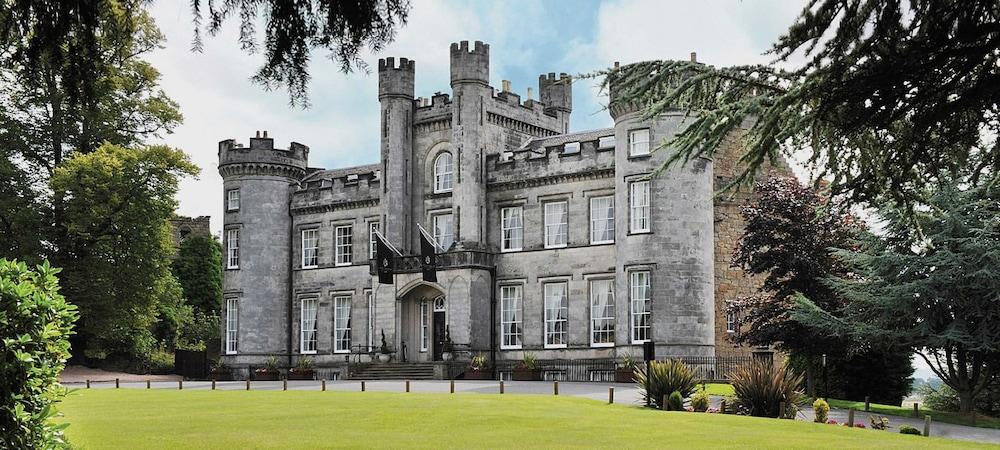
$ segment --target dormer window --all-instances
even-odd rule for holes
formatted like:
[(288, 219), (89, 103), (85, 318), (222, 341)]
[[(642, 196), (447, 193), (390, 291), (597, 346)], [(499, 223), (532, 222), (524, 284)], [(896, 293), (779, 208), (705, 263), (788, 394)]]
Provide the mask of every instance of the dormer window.
[(575, 154), (580, 152), (580, 142), (570, 142), (563, 145), (563, 155), (571, 154)]
[(436, 157), (434, 164), (434, 192), (439, 193), (452, 191), (453, 185), (453, 158), (451, 152), (443, 152)]
[(359, 178), (357, 174), (349, 174), (347, 177), (346, 183), (349, 184), (357, 183)]
[(598, 141), (598, 149), (609, 149), (614, 148), (616, 143), (614, 134), (609, 136), (600, 137)]

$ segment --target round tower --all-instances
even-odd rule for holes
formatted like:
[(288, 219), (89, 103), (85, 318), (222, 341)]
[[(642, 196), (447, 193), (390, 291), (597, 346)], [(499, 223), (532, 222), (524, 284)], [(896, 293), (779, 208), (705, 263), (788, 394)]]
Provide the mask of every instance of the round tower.
[(557, 78), (555, 73), (550, 73), (546, 75), (540, 75), (538, 84), (540, 101), (545, 104), (545, 112), (554, 115), (559, 118), (562, 125), (562, 133), (569, 133), (569, 121), (572, 108), (572, 79), (570, 75), (563, 73)]
[(382, 189), (380, 205), (382, 217), (382, 232), (390, 242), (402, 251), (407, 251), (413, 222), (410, 200), (412, 177), (408, 176), (408, 169), (413, 158), (412, 145), (412, 122), (414, 103), (415, 62), (406, 58), (399, 58), (397, 67), (395, 58), (379, 59), (379, 100), (381, 108), (381, 127)]
[(481, 248), (486, 246), (485, 216), (486, 195), (483, 169), (485, 154), (482, 142), (484, 113), (483, 103), (492, 97), (492, 89), (489, 85), (489, 45), (477, 40), (471, 48), (468, 41), (450, 44), (450, 57), (451, 84), (453, 91), (452, 122), (452, 144), (456, 152), (457, 175), (453, 190), (453, 202), (457, 209), (456, 240), (461, 248)]
[(260, 364), (270, 355), (284, 355), (290, 351), (289, 324), (290, 296), (291, 220), (288, 209), (290, 195), (296, 185), (305, 176), (309, 149), (304, 145), (292, 142), (288, 149), (275, 149), (272, 138), (258, 132), (247, 148), (231, 139), (219, 142), (219, 172), (223, 179), (224, 226), (222, 239), (224, 276), (223, 281), (224, 298), (222, 312), (222, 354), (230, 364)]
[[(651, 339), (657, 346), (657, 356), (714, 356), (715, 328), (713, 170), (711, 159), (698, 158), (655, 175), (650, 175), (667, 160), (675, 149), (653, 150), (661, 143), (679, 132), (684, 125), (684, 111), (670, 111), (651, 119), (644, 119), (642, 107), (617, 101), (618, 86), (612, 73), (609, 87), (611, 100), (609, 107), (614, 123), (616, 148), (615, 153), (616, 264), (618, 273), (625, 277), (625, 283), (618, 283), (618, 298), (629, 298), (633, 272), (648, 272), (651, 297)], [(631, 341), (631, 336), (621, 335), (620, 341)]]

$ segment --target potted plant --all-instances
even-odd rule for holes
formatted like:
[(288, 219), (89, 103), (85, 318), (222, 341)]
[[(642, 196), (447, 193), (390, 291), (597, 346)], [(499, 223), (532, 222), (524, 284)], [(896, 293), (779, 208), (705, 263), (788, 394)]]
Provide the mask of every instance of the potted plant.
[(295, 367), (290, 369), (288, 375), (288, 380), (313, 380), (315, 376), (314, 362), (312, 358), (308, 357), (300, 357), (297, 362)]
[(512, 375), (512, 379), (516, 381), (539, 381), (542, 379), (541, 374), (541, 369), (534, 354), (526, 352), (513, 370)]
[(209, 374), (209, 379), (219, 381), (229, 381), (233, 379), (231, 369), (227, 366), (218, 357), (211, 362)]
[(378, 361), (384, 363), (388, 362), (391, 358), (391, 353), (386, 340), (384, 329), (381, 332), (381, 344), (378, 355)]
[(453, 358), (453, 345), (450, 336), (450, 331), (448, 326), (446, 324), (445, 331), (445, 335), (444, 340), (442, 346), (442, 361), (451, 361)]
[(615, 375), (615, 381), (621, 383), (634, 383), (634, 374), (636, 367), (636, 361), (630, 353), (626, 353), (622, 358), (620, 366), (616, 368)]
[(486, 356), (482, 354), (478, 354), (472, 358), (472, 359), (469, 369), (465, 371), (464, 378), (468, 380), (488, 380), (492, 378), (491, 370), (488, 369), (488, 360)]
[(254, 370), (254, 379), (261, 381), (277, 381), (280, 376), (280, 372), (278, 368), (278, 359), (274, 356), (270, 356), (265, 362), (264, 366)]

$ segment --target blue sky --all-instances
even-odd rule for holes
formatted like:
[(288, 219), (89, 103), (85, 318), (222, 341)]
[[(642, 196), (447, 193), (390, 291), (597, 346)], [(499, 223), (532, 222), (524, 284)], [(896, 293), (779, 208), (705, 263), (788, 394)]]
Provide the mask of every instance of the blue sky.
[[(664, 1), (656, 0), (488, 1), (414, 0), (409, 23), (399, 31), (396, 41), (383, 53), (363, 55), (374, 68), (381, 56), (407, 57), (417, 61), (416, 96), (429, 96), (438, 91), (448, 92), (449, 44), (463, 40), (481, 40), (491, 45), (491, 84), (499, 88), (501, 79), (512, 80), (513, 90), (525, 97), (528, 86), (537, 90), (537, 75), (550, 72), (584, 73), (611, 66), (616, 60), (625, 63), (651, 59), (683, 59), (696, 50), (701, 61), (719, 66), (769, 61), (762, 54), (799, 13), (802, 3), (788, 0)], [(220, 36), (206, 38), (204, 52), (191, 53), (192, 18), (188, 3), (162, 0), (153, 3), (151, 12), (167, 38), (166, 45), (148, 58), (162, 73), (161, 87), (180, 104), (185, 123), (159, 141), (185, 150), (203, 170), (199, 178), (183, 181), (180, 196), (181, 215), (211, 215), (213, 230), (220, 230), (222, 201), (221, 179), (216, 172), (218, 141), (231, 138), (243, 143), (258, 130), (268, 130), (279, 147), (295, 141), (311, 146), (310, 165), (329, 168), (371, 163), (378, 160), (378, 123), (377, 76), (360, 72), (345, 75), (320, 51), (312, 56), (311, 109), (290, 108), (286, 91), (268, 91), (248, 81), (262, 57), (242, 53), (236, 41), (236, 22), (231, 22)], [(570, 129), (575, 131), (610, 126), (611, 120), (602, 109), (605, 99), (598, 94), (595, 80), (581, 80), (574, 84), (574, 110)]]

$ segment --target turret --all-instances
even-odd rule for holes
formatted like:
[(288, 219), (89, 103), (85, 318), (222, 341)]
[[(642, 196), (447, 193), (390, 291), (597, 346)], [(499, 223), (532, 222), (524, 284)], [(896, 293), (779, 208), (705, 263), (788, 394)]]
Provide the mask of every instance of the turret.
[(400, 57), (398, 67), (394, 58), (379, 59), (379, 99), (381, 107), (381, 152), (383, 180), (380, 206), (382, 217), (382, 230), (388, 240), (402, 250), (407, 248), (412, 224), (410, 199), (411, 189), (411, 177), (407, 176), (408, 167), (412, 158), (412, 121), (414, 106), (415, 61)]
[(453, 190), (453, 203), (457, 211), (456, 240), (461, 248), (475, 248), (485, 242), (486, 233), (484, 229), (486, 197), (483, 167), (485, 152), (481, 140), (484, 116), (483, 102), (492, 98), (492, 90), (489, 86), (489, 45), (476, 41), (471, 49), (467, 41), (450, 44), (451, 84), (453, 90), (452, 125), (453, 136), (452, 141), (456, 155), (457, 174)]
[(555, 73), (550, 73), (547, 75), (540, 75), (538, 84), (539, 90), (540, 101), (545, 104), (545, 112), (554, 115), (559, 118), (562, 125), (562, 133), (569, 133), (569, 121), (572, 108), (572, 79), (567, 73), (561, 73), (558, 79)]
[[(223, 179), (222, 201), (224, 213), (223, 224), (224, 273), (223, 284), (225, 299), (223, 307), (223, 351), (227, 364), (261, 364), (265, 354), (284, 354), (290, 350), (289, 319), (289, 273), (291, 250), (291, 221), (287, 210), (290, 194), (306, 173), (309, 150), (307, 146), (293, 142), (288, 149), (277, 149), (266, 131), (250, 139), (250, 145), (246, 147), (231, 139), (219, 142), (219, 172)], [(236, 327), (232, 335), (227, 335), (227, 327)], [(238, 316), (228, 322), (230, 313)], [(242, 328), (239, 323), (252, 324)]]

